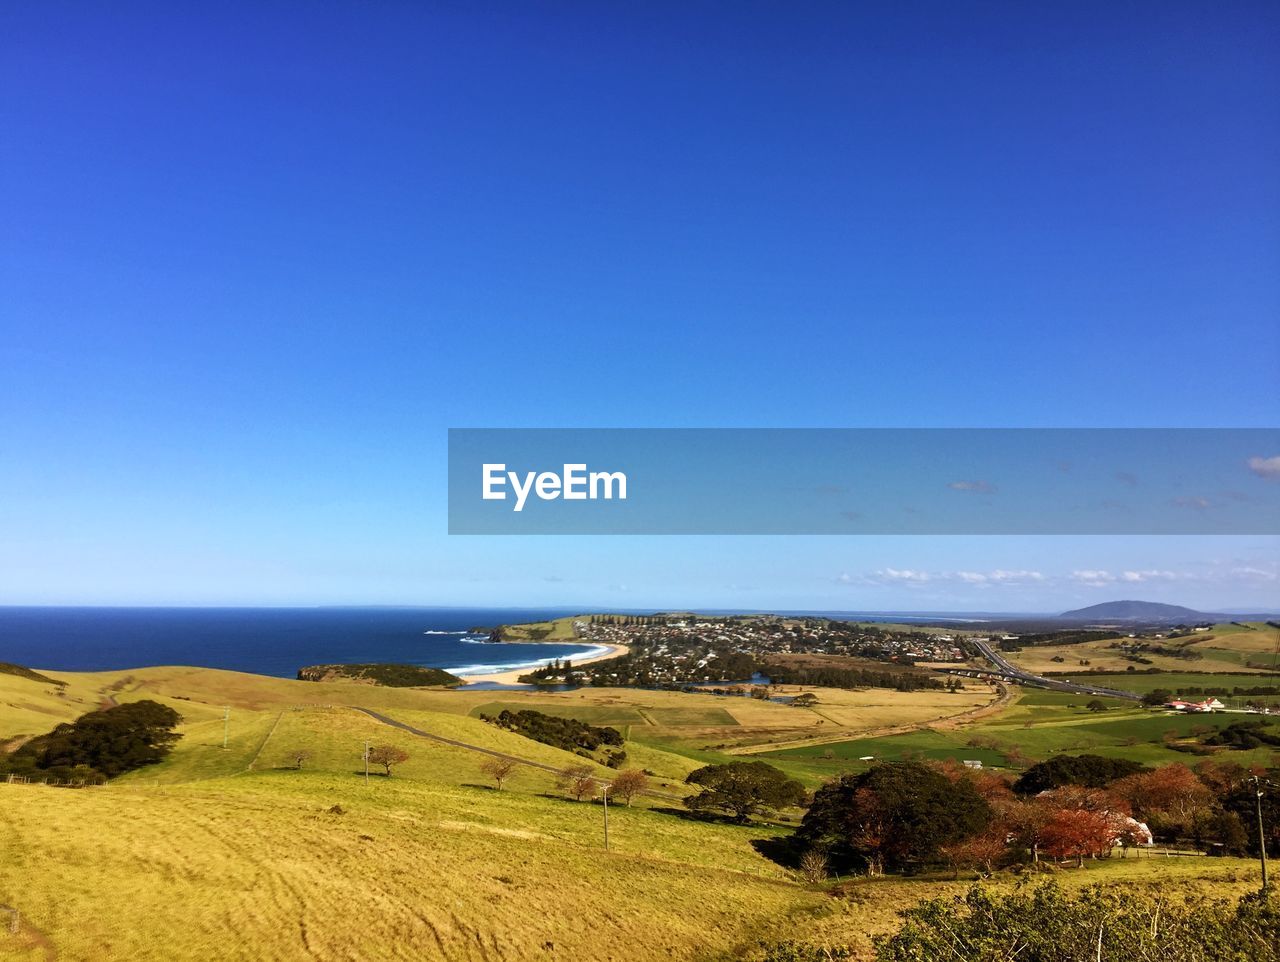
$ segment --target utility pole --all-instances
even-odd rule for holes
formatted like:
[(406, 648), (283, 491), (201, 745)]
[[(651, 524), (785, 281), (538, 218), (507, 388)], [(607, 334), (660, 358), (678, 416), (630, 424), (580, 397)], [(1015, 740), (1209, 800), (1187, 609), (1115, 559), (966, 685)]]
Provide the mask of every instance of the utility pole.
[(230, 707), (225, 705), (224, 710), (224, 736), (222, 748), (226, 750), (228, 746), (229, 728), (229, 723)]
[(369, 779), (369, 755), (370, 749), (369, 742), (366, 740), (364, 747), (364, 753), (363, 757), (364, 763), (364, 779), (367, 786)]
[(604, 809), (604, 847), (607, 852), (609, 849), (609, 833), (608, 810), (608, 794), (611, 786), (605, 783), (602, 790), (602, 797)]
[(1262, 807), (1263, 789), (1259, 777), (1255, 775), (1252, 779), (1255, 787), (1255, 797), (1261, 870), (1262, 892), (1266, 893), (1268, 886), (1268, 872), (1266, 846), (1266, 837), (1264, 828)]

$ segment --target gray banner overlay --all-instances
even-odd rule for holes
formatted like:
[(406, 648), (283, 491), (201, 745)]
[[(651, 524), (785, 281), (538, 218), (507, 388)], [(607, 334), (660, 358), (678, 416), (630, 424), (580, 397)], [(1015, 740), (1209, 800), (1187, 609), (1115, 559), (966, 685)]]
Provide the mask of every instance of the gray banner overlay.
[(1280, 429), (451, 429), (449, 433), (449, 530), (451, 534), (1181, 534), (1280, 534)]

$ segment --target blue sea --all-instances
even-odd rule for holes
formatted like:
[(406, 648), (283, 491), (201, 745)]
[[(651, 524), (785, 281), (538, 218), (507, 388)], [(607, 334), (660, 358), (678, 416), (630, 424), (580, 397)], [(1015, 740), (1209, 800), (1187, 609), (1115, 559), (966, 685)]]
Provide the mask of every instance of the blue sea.
[(219, 668), (292, 678), (300, 667), (317, 664), (378, 662), (401, 663), (441, 668), (463, 676), (543, 664), (555, 658), (584, 658), (601, 650), (586, 644), (493, 644), (471, 629), (544, 620), (578, 613), (570, 610), (382, 607), (234, 608), (0, 607), (0, 661), (49, 670), (88, 671), (171, 665)]

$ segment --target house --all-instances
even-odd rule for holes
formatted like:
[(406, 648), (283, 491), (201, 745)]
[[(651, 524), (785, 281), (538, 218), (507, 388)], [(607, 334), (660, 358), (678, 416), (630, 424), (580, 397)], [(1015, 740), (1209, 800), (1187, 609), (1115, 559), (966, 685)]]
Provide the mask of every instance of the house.
[(1154, 842), (1153, 834), (1147, 824), (1125, 815), (1119, 813), (1107, 812), (1108, 825), (1112, 838), (1112, 846), (1152, 846)]
[(1200, 702), (1192, 702), (1176, 699), (1165, 703), (1164, 707), (1171, 710), (1189, 713), (1206, 713), (1222, 709), (1226, 706), (1216, 698), (1212, 697)]

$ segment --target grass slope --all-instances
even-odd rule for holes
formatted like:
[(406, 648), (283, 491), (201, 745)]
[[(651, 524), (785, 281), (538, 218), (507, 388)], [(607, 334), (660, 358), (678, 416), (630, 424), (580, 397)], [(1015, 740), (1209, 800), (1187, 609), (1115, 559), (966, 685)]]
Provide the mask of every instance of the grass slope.
[[(760, 941), (791, 938), (853, 945), (864, 958), (872, 935), (893, 928), (896, 911), (925, 897), (963, 889), (964, 881), (857, 881), (835, 898), (800, 881), (761, 853), (787, 828), (696, 821), (669, 799), (651, 796), (610, 808), (610, 852), (602, 849), (603, 807), (564, 799), (550, 772), (524, 764), (499, 793), (479, 768), (487, 755), (386, 726), (353, 706), (364, 705), (431, 734), (554, 768), (583, 761), (577, 756), (496, 728), (473, 716), (495, 702), (626, 721), (628, 764), (653, 771), (655, 789), (676, 794), (693, 766), (735, 757), (704, 743), (711, 738), (762, 746), (813, 731), (852, 733), (835, 745), (802, 745), (764, 757), (810, 782), (858, 766), (858, 754), (1002, 757), (1007, 746), (1042, 738), (1044, 751), (1085, 738), (1120, 752), (1128, 736), (1158, 737), (1162, 727), (1205, 720), (1152, 716), (1130, 708), (1094, 715), (1072, 696), (1027, 691), (1012, 708), (970, 724), (874, 737), (888, 719), (928, 722), (984, 702), (991, 694), (841, 692), (819, 689), (816, 710), (712, 695), (606, 689), (570, 693), (402, 690), (339, 682), (307, 683), (187, 667), (82, 675), (52, 673), (65, 687), (0, 675), (0, 735), (41, 731), (110, 699), (156, 698), (183, 713), (183, 737), (170, 759), (104, 787), (72, 791), (32, 785), (0, 785), (0, 903), (19, 907), (28, 926), (19, 937), (0, 937), (0, 959), (41, 959), (41, 936), (62, 960), (314, 959), (603, 960), (758, 958)], [(1255, 883), (1249, 863), (1200, 859), (1094, 863), (1084, 872), (1063, 873), (1070, 883), (1110, 878), (1212, 883), (1222, 895)], [(365, 743), (400, 745), (411, 755), (390, 777), (361, 775)]]

